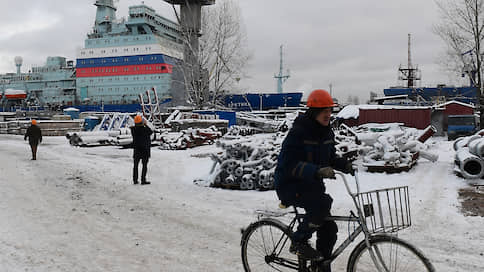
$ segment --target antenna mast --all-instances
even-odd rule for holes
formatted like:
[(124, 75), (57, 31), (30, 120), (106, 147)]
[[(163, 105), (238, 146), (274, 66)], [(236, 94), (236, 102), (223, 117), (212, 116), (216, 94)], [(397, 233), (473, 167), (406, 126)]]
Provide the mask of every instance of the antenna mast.
[(411, 57), (411, 34), (408, 34), (408, 64), (407, 68), (402, 68), (402, 66), (399, 67), (399, 73), (400, 71), (399, 80), (407, 81), (407, 88), (415, 88), (416, 86), (416, 81), (421, 80), (421, 73), (417, 66), (414, 68), (412, 64)]
[(290, 76), (288, 71), (287, 75), (284, 75), (283, 72), (283, 45), (281, 45), (280, 48), (280, 65), (279, 74), (274, 76), (277, 80), (277, 92), (279, 93), (283, 93), (283, 84)]

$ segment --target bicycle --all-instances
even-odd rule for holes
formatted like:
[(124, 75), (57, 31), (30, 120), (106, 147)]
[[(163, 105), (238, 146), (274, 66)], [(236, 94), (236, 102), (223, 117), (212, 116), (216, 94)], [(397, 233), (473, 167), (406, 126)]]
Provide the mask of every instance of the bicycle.
[[(351, 253), (347, 263), (347, 272), (370, 272), (435, 271), (433, 266), (423, 253), (411, 244), (397, 237), (395, 233), (411, 226), (408, 186), (388, 188), (361, 193), (357, 173), (355, 173), (356, 193), (353, 193), (343, 173), (336, 172), (343, 180), (347, 191), (353, 201), (357, 214), (350, 210), (350, 216), (330, 216), (325, 219), (330, 220), (348, 222), (348, 229), (353, 223), (353, 230), (348, 236), (334, 251), (330, 259), (321, 261), (330, 265), (362, 232), (365, 238), (355, 246)], [(318, 271), (313, 262), (289, 252), (292, 236), (297, 224), (301, 223), (304, 214), (299, 212), (297, 207), (293, 207), (293, 211), (285, 212), (257, 211), (258, 220), (242, 230), (241, 249), (241, 254), (244, 270), (248, 272), (273, 271), (289, 271), (294, 270), (302, 272)], [(295, 214), (288, 225), (275, 217), (282, 217), (289, 214)]]

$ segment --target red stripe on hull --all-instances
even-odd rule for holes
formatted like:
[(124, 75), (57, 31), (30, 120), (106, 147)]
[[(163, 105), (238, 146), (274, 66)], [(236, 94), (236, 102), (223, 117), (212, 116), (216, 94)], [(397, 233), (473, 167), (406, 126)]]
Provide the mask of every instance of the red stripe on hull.
[(144, 74), (155, 74), (172, 73), (173, 66), (169, 64), (163, 63), (165, 64), (156, 64), (136, 65), (105, 67), (80, 68), (76, 68), (76, 77), (93, 77), (116, 76), (139, 75)]
[(13, 94), (11, 95), (5, 95), (5, 98), (10, 99), (24, 99), (28, 96), (25, 94)]

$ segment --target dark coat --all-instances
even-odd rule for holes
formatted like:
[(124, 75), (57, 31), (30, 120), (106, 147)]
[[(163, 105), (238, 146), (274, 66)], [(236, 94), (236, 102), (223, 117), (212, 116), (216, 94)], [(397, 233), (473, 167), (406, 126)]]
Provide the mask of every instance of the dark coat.
[(131, 128), (131, 133), (133, 137), (133, 144), (134, 150), (133, 157), (136, 158), (149, 158), (150, 156), (151, 142), (151, 138), (150, 137), (153, 132), (150, 128), (146, 126), (141, 124), (138, 124), (132, 127)]
[(36, 125), (31, 125), (27, 130), (25, 136), (24, 135), (24, 140), (28, 140), (26, 139), (29, 138), (29, 144), (32, 145), (38, 145), (40, 141), (41, 143), (42, 141), (42, 136), (41, 129)]
[(275, 172), (275, 187), (279, 198), (285, 205), (292, 205), (300, 198), (310, 198), (321, 197), (325, 192), (325, 184), (315, 176), (319, 168), (329, 166), (341, 171), (345, 171), (347, 163), (346, 159), (338, 158), (335, 153), (335, 147), (334, 134), (330, 127), (322, 126), (315, 120), (303, 115), (297, 117), (291, 129), (283, 142), (277, 165)]

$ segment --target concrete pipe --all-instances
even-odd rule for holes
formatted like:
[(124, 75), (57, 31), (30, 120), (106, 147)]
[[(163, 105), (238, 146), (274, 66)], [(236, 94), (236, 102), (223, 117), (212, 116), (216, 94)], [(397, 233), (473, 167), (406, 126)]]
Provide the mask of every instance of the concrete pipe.
[(465, 178), (472, 179), (476, 179), (481, 178), (484, 174), (484, 161), (477, 156), (470, 153), (468, 148), (460, 148), (456, 153), (455, 158), (455, 162), (461, 171), (461, 173)]
[(454, 141), (453, 147), (455, 151), (459, 150), (459, 149), (467, 146), (474, 141), (483, 138), (479, 135), (473, 135), (471, 136), (458, 138), (458, 139)]
[(470, 153), (475, 155), (481, 158), (481, 159), (484, 158), (484, 138), (480, 138), (470, 142), (468, 145), (469, 151)]

